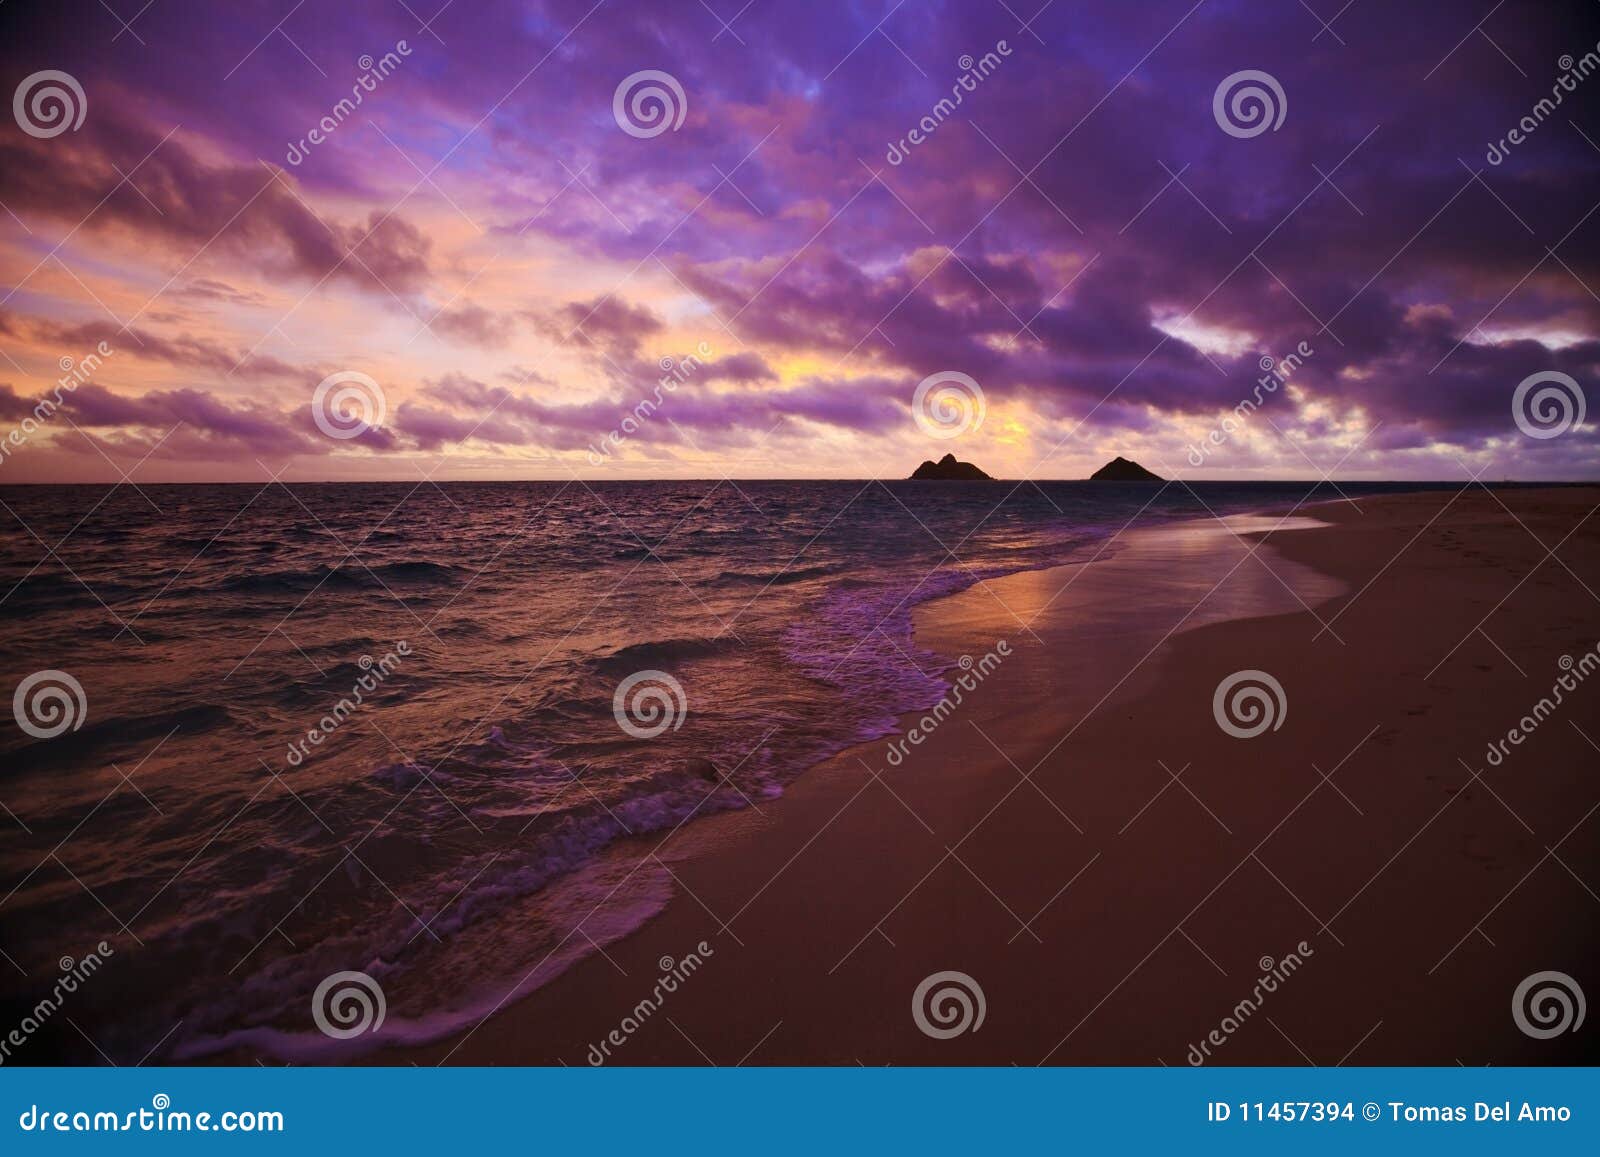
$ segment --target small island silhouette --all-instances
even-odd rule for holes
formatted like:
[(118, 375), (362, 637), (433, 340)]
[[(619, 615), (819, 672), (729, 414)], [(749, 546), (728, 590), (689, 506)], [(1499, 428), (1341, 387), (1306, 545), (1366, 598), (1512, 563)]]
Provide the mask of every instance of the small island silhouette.
[(1145, 482), (1163, 481), (1160, 477), (1135, 462), (1125, 458), (1118, 456), (1090, 476), (1091, 481)]
[(937, 462), (926, 460), (911, 474), (911, 480), (990, 480), (991, 476), (972, 463), (958, 461), (953, 454), (948, 453)]

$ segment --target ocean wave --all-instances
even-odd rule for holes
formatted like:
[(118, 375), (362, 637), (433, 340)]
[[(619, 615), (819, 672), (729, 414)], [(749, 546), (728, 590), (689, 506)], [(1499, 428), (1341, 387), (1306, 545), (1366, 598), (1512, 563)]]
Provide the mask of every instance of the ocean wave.
[(593, 666), (601, 672), (627, 674), (638, 670), (670, 665), (729, 654), (738, 649), (742, 644), (730, 634), (721, 638), (673, 638), (636, 643), (623, 646), (596, 660)]
[[(517, 851), (485, 853), (450, 863), (430, 878), (394, 880), (398, 866), (430, 859), (427, 838), (398, 831), (364, 845), (361, 861), (343, 860), (346, 879), (359, 892), (375, 867), (385, 884), (370, 892), (371, 920), (359, 921), (301, 950), (284, 950), (244, 977), (234, 1000), (190, 1011), (184, 1032), (175, 1035), (171, 1059), (194, 1059), (241, 1048), (258, 1050), (289, 1061), (346, 1059), (374, 1046), (426, 1043), (470, 1026), (515, 991), (530, 991), (594, 949), (550, 917), (556, 910), (571, 913), (600, 944), (610, 943), (658, 912), (671, 890), (655, 873), (639, 874), (644, 861), (605, 859), (620, 838), (667, 830), (692, 817), (747, 806), (741, 790), (707, 775), (691, 759), (663, 769), (627, 794), (605, 802), (576, 793), (562, 803), (481, 812), (480, 818), (522, 823)], [(387, 1021), (380, 1038), (336, 1042), (305, 1029), (304, 997), (325, 976), (353, 965), (380, 981), (389, 1000), (393, 1026)], [(262, 921), (227, 903), (182, 931), (188, 939), (209, 926), (209, 939), (257, 937)], [(375, 769), (366, 778), (395, 791), (409, 791), (424, 782), (418, 766), (401, 764)], [(429, 914), (426, 936), (419, 935), (418, 921), (386, 899), (388, 887), (407, 895), (410, 908)], [(468, 970), (456, 950), (454, 964), (439, 959), (458, 937), (477, 954)], [(462, 986), (440, 985), (439, 969), (463, 968)], [(428, 778), (447, 793), (462, 781), (430, 772)], [(743, 792), (771, 797), (777, 789), (748, 782)], [(538, 911), (523, 907), (537, 895)]]
[(732, 586), (742, 586), (746, 585), (763, 587), (777, 585), (787, 585), (830, 577), (838, 574), (842, 568), (836, 566), (814, 566), (798, 568), (789, 568), (766, 571), (723, 570), (715, 580), (719, 585)]
[(101, 718), (90, 712), (87, 721), (77, 729), (45, 741), (24, 743), (5, 754), (10, 770), (25, 771), (47, 767), (79, 767), (98, 759), (126, 751), (141, 753), (154, 741), (182, 732), (191, 735), (201, 735), (225, 728), (234, 721), (229, 706), (221, 703), (198, 703), (155, 712), (119, 714)]
[(337, 589), (378, 589), (396, 586), (408, 587), (462, 583), (473, 573), (460, 567), (425, 561), (405, 561), (370, 565), (352, 559), (337, 565), (323, 565), (296, 569), (248, 572), (231, 574), (215, 583), (212, 589), (232, 593), (269, 593), (300, 594), (329, 587)]

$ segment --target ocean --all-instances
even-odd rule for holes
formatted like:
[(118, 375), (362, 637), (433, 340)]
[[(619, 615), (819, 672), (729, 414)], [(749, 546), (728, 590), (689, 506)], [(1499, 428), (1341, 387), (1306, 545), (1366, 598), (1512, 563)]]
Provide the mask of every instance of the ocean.
[[(916, 645), (912, 609), (989, 577), (1091, 559), (1123, 525), (1290, 506), (1339, 493), (1305, 483), (1138, 485), (1099, 483), (722, 482), (315, 484), (1, 487), (0, 612), (5, 626), (5, 693), (19, 693), (0, 733), (0, 949), (0, 1010), (14, 1022), (67, 967), (104, 945), (114, 953), (115, 983), (86, 982), (34, 1061), (169, 1061), (258, 1053), (295, 1061), (344, 1059), (363, 1044), (320, 1033), (308, 1015), (314, 989), (332, 973), (361, 970), (381, 984), (387, 1007), (382, 1042), (420, 1042), (461, 1030), (648, 919), (671, 895), (671, 878), (647, 853), (617, 855), (620, 840), (663, 835), (701, 815), (763, 803), (828, 755), (895, 730), (896, 718), (940, 699), (950, 661)], [(1347, 495), (1425, 488), (1410, 484), (1340, 484)]]

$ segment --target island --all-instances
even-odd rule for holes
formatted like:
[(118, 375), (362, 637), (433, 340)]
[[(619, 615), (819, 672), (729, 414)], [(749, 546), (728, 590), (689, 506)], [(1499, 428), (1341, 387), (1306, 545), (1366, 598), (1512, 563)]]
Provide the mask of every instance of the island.
[(1097, 481), (1138, 482), (1159, 482), (1163, 479), (1131, 460), (1118, 456), (1091, 475), (1090, 480)]
[(948, 481), (991, 480), (990, 476), (972, 463), (958, 461), (953, 454), (948, 453), (937, 462), (926, 460), (911, 474), (911, 480), (935, 480)]

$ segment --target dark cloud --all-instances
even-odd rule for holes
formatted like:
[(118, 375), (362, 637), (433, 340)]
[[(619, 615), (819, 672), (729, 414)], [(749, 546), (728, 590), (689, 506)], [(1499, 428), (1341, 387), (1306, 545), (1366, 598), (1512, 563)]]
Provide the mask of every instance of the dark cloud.
[(606, 295), (590, 301), (573, 301), (547, 314), (532, 316), (541, 332), (557, 342), (573, 344), (615, 358), (630, 360), (636, 358), (643, 343), (661, 332), (664, 327), (662, 320), (647, 307), (631, 305), (616, 296)]
[(463, 305), (447, 307), (438, 311), (429, 321), (430, 329), (464, 343), (484, 348), (499, 348), (505, 345), (516, 326), (516, 319), (471, 303)]
[(183, 334), (170, 337), (159, 336), (145, 329), (130, 326), (125, 329), (109, 322), (93, 322), (69, 325), (33, 317), (25, 322), (30, 339), (57, 349), (68, 356), (98, 349), (103, 345), (114, 352), (109, 356), (155, 361), (173, 367), (247, 379), (264, 378), (289, 378), (314, 381), (319, 375), (308, 368), (294, 365), (273, 357), (225, 347), (210, 339)]
[(264, 300), (260, 294), (241, 290), (224, 281), (215, 278), (197, 277), (182, 287), (172, 290), (173, 296), (223, 302), (228, 304), (253, 306), (261, 304)]
[(235, 164), (203, 158), (176, 123), (165, 130), (132, 117), (118, 101), (101, 100), (80, 132), (40, 141), (10, 127), (0, 135), (0, 199), (15, 212), (51, 219), (98, 235), (118, 230), (145, 240), (160, 238), (177, 244), (189, 257), (207, 249), (234, 254), (256, 269), (313, 281), (336, 279), (377, 293), (407, 294), (423, 289), (429, 278), (430, 241), (401, 215), (376, 208), (359, 221), (329, 220), (310, 209), (286, 171), (264, 164)]

